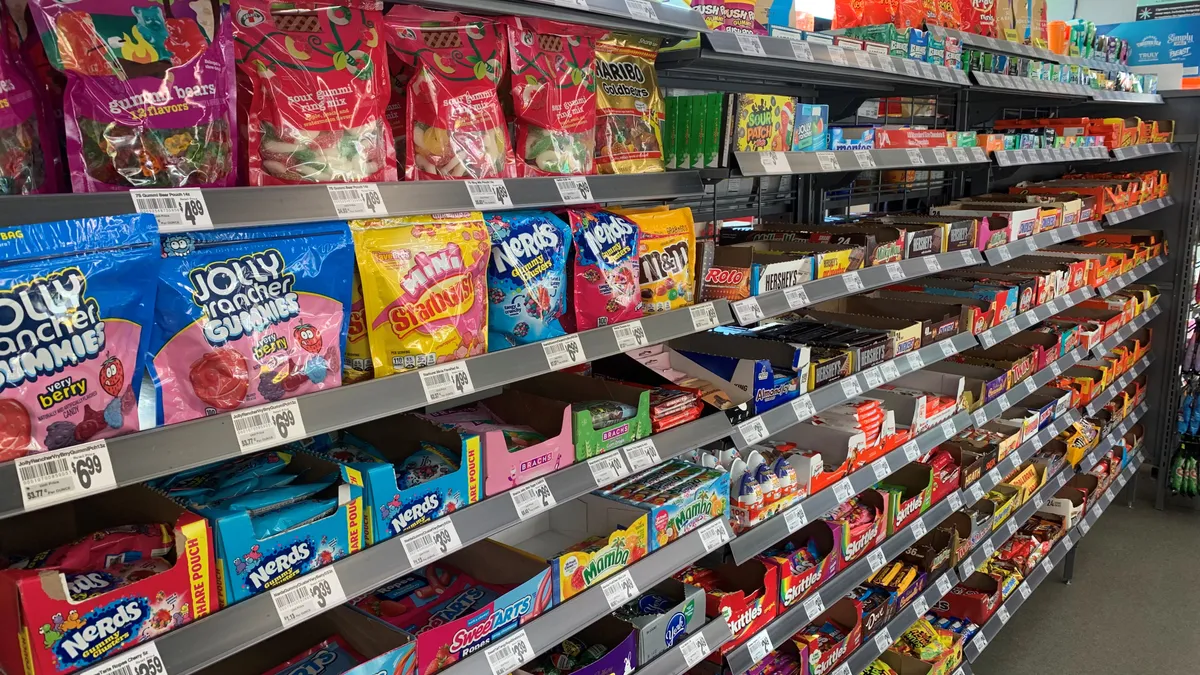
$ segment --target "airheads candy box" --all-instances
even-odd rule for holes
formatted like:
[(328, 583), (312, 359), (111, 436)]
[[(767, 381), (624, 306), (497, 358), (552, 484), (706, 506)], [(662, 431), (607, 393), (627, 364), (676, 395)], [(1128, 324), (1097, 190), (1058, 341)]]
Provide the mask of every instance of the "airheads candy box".
[[(119, 585), (103, 571), (68, 576), (56, 569), (0, 569), (0, 670), (29, 675), (63, 674), (91, 666), (132, 646), (150, 640), (218, 609), (211, 534), (205, 520), (145, 486), (134, 485), (19, 515), (5, 521), (2, 554), (13, 558), (33, 555), (51, 543), (69, 542), (113, 526), (165, 523), (171, 535), (172, 546), (163, 558), (155, 558), (167, 567), (156, 572), (138, 572), (141, 578)], [(85, 584), (88, 588), (87, 599), (71, 600)]]
[(142, 357), (149, 342), (153, 300), (152, 277), (158, 272), (157, 227), (151, 215), (132, 215), (53, 222), (0, 228), (0, 461), (8, 461), (31, 453), (68, 447), (139, 430), (135, 387), (142, 383)]
[(294, 226), (273, 226), (191, 232), (162, 236), (161, 250), (163, 259), (155, 309), (155, 325), (150, 346), (151, 372), (156, 388), (156, 417), (158, 424), (171, 424), (341, 386), (343, 352), (351, 305), (353, 252), (349, 229), (341, 220)]
[[(375, 544), (479, 501), (483, 495), (481, 438), (474, 434), (462, 434), (441, 428), (438, 424), (416, 415), (408, 414), (386, 418), (354, 427), (345, 431), (322, 435), (300, 443), (301, 447), (341, 464), (364, 488), (367, 512), (364, 516), (368, 544)], [(450, 464), (439, 467), (414, 465), (409, 459), (422, 453), (427, 444), (433, 444), (448, 451)]]

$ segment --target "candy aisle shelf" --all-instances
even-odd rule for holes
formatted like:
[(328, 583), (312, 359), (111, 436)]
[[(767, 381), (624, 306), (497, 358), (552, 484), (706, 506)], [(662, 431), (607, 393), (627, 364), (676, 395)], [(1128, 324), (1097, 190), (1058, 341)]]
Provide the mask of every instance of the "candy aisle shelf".
[[(697, 9), (645, 0), (461, 0), (289, 10), (251, 3), (186, 9), (139, 0), (128, 18), (84, 4), (77, 15), (35, 0), (23, 45), (0, 48), (0, 71), (13, 77), (31, 126), (0, 137), (0, 457), (0, 671), (30, 675), (275, 675), (320, 667), (351, 675), (836, 674), (966, 673), (1062, 565), (1067, 580), (1097, 520), (1152, 471), (1158, 508), (1167, 500), (1178, 407), (1195, 258), (1196, 114), (1191, 95), (1157, 91), (1155, 76), (1131, 72), (1103, 36), (1070, 54), (931, 25), (928, 31), (875, 26), (786, 37), (718, 29)], [(87, 90), (127, 91), (101, 132), (74, 107)], [(68, 107), (63, 158), (48, 135), (55, 103)], [(202, 109), (204, 121), (169, 122), (157, 118)]]

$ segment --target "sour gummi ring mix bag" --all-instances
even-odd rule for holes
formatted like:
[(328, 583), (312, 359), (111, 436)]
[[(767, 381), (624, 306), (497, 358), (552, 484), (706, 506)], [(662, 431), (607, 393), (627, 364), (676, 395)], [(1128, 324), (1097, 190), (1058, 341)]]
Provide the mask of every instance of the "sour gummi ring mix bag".
[(234, 86), (232, 34), (227, 3), (216, 0), (81, 0), (65, 3), (54, 0), (29, 0), (51, 64), (67, 75), (64, 105), (68, 160), (74, 192), (91, 192), (143, 188), (231, 186), (237, 184), (234, 168)]
[(390, 95), (381, 3), (367, 0), (274, 3), (263, 0), (239, 0), (235, 14), (238, 86), (246, 101), (245, 122), (248, 138), (248, 182), (252, 185), (391, 181), (398, 180), (394, 146), (385, 113)]
[(482, 354), (487, 351), (487, 269), (491, 244), (481, 212), (469, 212), (350, 221), (364, 298), (366, 329), (376, 378), (402, 371)]
[(570, 273), (574, 312), (564, 317), (570, 331), (581, 331), (643, 317), (639, 283), (639, 230), (631, 220), (611, 212), (570, 210), (569, 215), (574, 244)]
[(507, 35), (501, 24), (489, 19), (402, 5), (392, 7), (385, 19), (389, 45), (397, 60), (403, 64), (402, 78), (407, 78), (405, 97), (406, 109), (405, 180), (510, 178), (517, 176), (517, 168), (497, 87), (505, 75)]
[(554, 214), (538, 211), (486, 214), (485, 218), (492, 244), (492, 253), (488, 268), (488, 326), (490, 352), (565, 335), (560, 319), (566, 310), (567, 281), (566, 268), (571, 238), (569, 226)]
[(351, 299), (353, 252), (349, 229), (343, 220), (295, 226), (268, 226), (234, 230), (215, 230), (163, 236), (161, 240), (162, 269), (159, 277), (150, 365), (157, 396), (157, 422), (171, 424), (340, 386), (342, 382), (342, 360)]
[(14, 226), (0, 229), (0, 461), (7, 461), (30, 453), (63, 448), (139, 430), (135, 389), (142, 379), (142, 359), (149, 341), (154, 295), (152, 279), (158, 274), (157, 227), (152, 215), (129, 215)]
[(523, 17), (504, 17), (508, 26), (513, 104), (516, 116), (516, 152), (520, 160), (519, 169), (524, 176), (594, 174), (594, 159), (596, 116), (595, 79), (595, 42), (604, 32), (542, 19)]

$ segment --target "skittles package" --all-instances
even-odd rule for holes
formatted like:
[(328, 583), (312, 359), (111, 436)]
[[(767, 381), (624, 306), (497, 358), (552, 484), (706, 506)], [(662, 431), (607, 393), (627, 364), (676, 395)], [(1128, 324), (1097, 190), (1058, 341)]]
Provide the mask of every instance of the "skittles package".
[(32, 453), (63, 448), (139, 430), (135, 388), (142, 380), (142, 357), (149, 341), (155, 294), (148, 280), (157, 274), (159, 263), (156, 249), (158, 238), (154, 216), (138, 214), (14, 226), (0, 229), (0, 462)]
[(67, 75), (64, 106), (68, 160), (74, 192), (94, 192), (142, 188), (235, 186), (233, 41), (227, 2), (175, 0), (83, 0), (67, 3), (50, 0), (29, 0), (50, 64)]
[(639, 232), (636, 225), (626, 217), (607, 211), (589, 211), (569, 210), (569, 215), (574, 243), (571, 274), (573, 312), (565, 317), (569, 332), (581, 331), (643, 317), (639, 285)]
[[(0, 39), (0, 81), (7, 84), (0, 89), (0, 195), (38, 194), (61, 191), (58, 141), (47, 93), (31, 70), (27, 69), (19, 47), (7, 39)], [(6, 11), (0, 11), (0, 37), (17, 35), (16, 20)]]
[(632, 212), (627, 215), (638, 227), (640, 234), (638, 246), (639, 254), (639, 277), (643, 312), (649, 314), (668, 311), (689, 305), (693, 302), (695, 285), (695, 253), (696, 247), (694, 225), (691, 211), (687, 207), (665, 211), (652, 211)]
[(507, 44), (506, 33), (498, 22), (489, 19), (402, 5), (391, 8), (386, 18), (386, 31), (391, 52), (403, 66), (408, 85), (405, 92), (407, 129), (405, 180), (513, 178), (517, 176), (517, 168), (498, 91), (498, 83), (503, 79)]
[(363, 294), (366, 324), (375, 377), (384, 377), (393, 373), (482, 354), (487, 351), (487, 268), (490, 251), (488, 231), (480, 211), (449, 214), (425, 215), (351, 221)]
[(244, 121), (248, 135), (248, 183), (256, 185), (393, 181), (398, 179), (394, 146), (385, 114), (391, 92), (387, 74), (387, 51), (383, 43), (381, 3), (370, 0), (302, 1), (276, 4), (267, 0), (238, 0), (235, 22), (239, 95), (245, 100)]
[(594, 174), (596, 108), (594, 74), (596, 40), (603, 35), (602, 31), (535, 18), (523, 17), (504, 17), (508, 25), (512, 74), (512, 95), (516, 118), (516, 151), (521, 160), (519, 167), (522, 176)]
[(485, 218), (492, 245), (492, 253), (488, 268), (489, 307), (488, 316), (489, 348), (493, 351), (565, 335), (561, 319), (566, 310), (567, 281), (566, 264), (571, 237), (568, 225), (550, 212), (529, 211), (488, 214)]
[(149, 365), (156, 390), (157, 424), (171, 424), (340, 386), (342, 382), (342, 357), (349, 318), (353, 253), (349, 229), (344, 221), (329, 221), (297, 226), (286, 225), (192, 232), (162, 236), (161, 247), (163, 263), (159, 282)]
[(655, 62), (661, 38), (614, 33), (597, 43), (596, 73), (597, 89), (596, 168), (601, 174), (626, 174), (660, 172), (664, 171), (661, 134), (661, 125), (665, 118), (665, 106), (657, 83)]

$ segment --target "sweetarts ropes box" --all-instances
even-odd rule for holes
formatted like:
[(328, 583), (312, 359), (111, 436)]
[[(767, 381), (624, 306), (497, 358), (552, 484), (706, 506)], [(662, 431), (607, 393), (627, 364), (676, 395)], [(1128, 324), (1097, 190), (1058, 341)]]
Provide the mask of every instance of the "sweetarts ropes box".
[[(95, 570), (64, 572), (58, 567), (0, 570), (0, 670), (13, 675), (60, 675), (92, 666), (102, 660), (218, 610), (211, 530), (204, 519), (145, 486), (133, 485), (6, 519), (0, 539), (0, 557), (46, 563), (81, 554), (95, 558)], [(161, 532), (160, 547), (136, 560), (125, 558), (116, 564), (107, 556), (81, 549), (107, 530), (112, 535)]]

